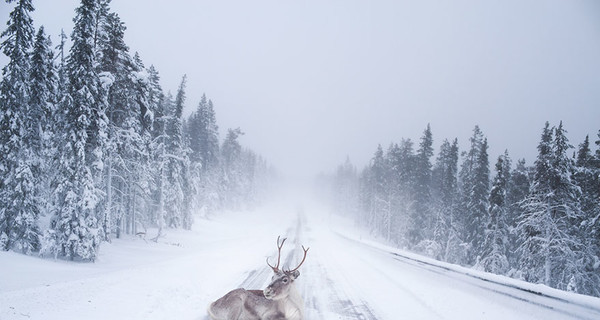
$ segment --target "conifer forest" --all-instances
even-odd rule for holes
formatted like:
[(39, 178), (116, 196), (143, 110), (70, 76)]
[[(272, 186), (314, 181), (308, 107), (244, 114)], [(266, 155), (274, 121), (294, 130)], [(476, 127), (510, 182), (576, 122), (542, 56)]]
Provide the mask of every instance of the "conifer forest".
[[(3, 68), (0, 86), (0, 210), (0, 249), (80, 261), (94, 261), (102, 243), (126, 234), (143, 235), (156, 241), (167, 227), (189, 229), (193, 222), (191, 211), (207, 214), (218, 209), (238, 209), (259, 203), (274, 173), (263, 158), (239, 144), (243, 133), (239, 128), (229, 129), (225, 137), (220, 140), (215, 109), (212, 101), (204, 95), (189, 118), (182, 113), (186, 99), (186, 75), (182, 80), (174, 95), (160, 87), (160, 73), (151, 65), (145, 67), (140, 54), (130, 52), (124, 40), (126, 25), (109, 7), (110, 1), (83, 0), (76, 11), (70, 49), (65, 47), (68, 36), (63, 33), (55, 45), (42, 26), (35, 31), (30, 13), (34, 10), (31, 0), (18, 0), (10, 14), (6, 29), (2, 33), (1, 50), (10, 60)], [(158, 233), (145, 235), (149, 227), (157, 228)]]
[(562, 122), (552, 127), (547, 121), (542, 130), (535, 162), (529, 166), (523, 159), (513, 162), (507, 151), (496, 159), (488, 159), (488, 143), (482, 129), (477, 126), (473, 129), (468, 150), (460, 151), (457, 139), (443, 141), (434, 160), (432, 130), (428, 125), (417, 145), (407, 138), (392, 144), (385, 150), (379, 144), (368, 166), (358, 171), (348, 158), (328, 180), (332, 187), (331, 192), (336, 210), (352, 216), (357, 223), (367, 226), (372, 233), (397, 246), (415, 251), (438, 260), (466, 266), (578, 293), (600, 297), (600, 131), (598, 134), (594, 153), (588, 136), (575, 149), (568, 141)]

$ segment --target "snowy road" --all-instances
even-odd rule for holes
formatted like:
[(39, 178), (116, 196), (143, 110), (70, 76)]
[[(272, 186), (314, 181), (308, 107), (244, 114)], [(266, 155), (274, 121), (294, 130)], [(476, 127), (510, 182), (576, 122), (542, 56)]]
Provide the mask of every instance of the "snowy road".
[(310, 312), (307, 319), (545, 319), (600, 319), (600, 299), (588, 299), (577, 296), (554, 296), (552, 290), (533, 292), (536, 286), (522, 284), (516, 281), (444, 264), (387, 247), (358, 240), (357, 233), (342, 234), (330, 230), (331, 223), (308, 223), (306, 241), (319, 249), (312, 252), (313, 263), (306, 268), (304, 284), (305, 300)]
[(311, 247), (297, 284), (305, 300), (306, 320), (358, 319), (531, 319), (600, 319), (600, 299), (562, 293), (553, 290), (437, 262), (374, 243), (317, 205), (300, 208), (281, 205), (260, 209), (253, 213), (227, 213), (210, 220), (197, 221), (193, 232), (172, 231), (157, 244), (137, 239), (123, 239), (103, 248), (99, 261), (94, 264), (76, 264), (38, 259), (5, 252), (0, 253), (0, 319), (188, 319), (199, 320), (206, 319), (205, 309), (208, 303), (236, 287), (241, 286), (251, 289), (263, 289), (270, 277), (270, 271), (265, 262), (266, 257), (276, 257), (275, 239), (280, 235), (288, 237), (284, 250), (284, 266), (295, 265), (301, 257), (301, 244)]

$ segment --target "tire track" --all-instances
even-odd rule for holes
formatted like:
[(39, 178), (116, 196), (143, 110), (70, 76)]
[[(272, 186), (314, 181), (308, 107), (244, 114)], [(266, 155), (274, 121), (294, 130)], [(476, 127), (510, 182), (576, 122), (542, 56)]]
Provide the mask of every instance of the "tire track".
[[(340, 268), (336, 265), (330, 265), (326, 264), (327, 248), (320, 248), (316, 247), (309, 252), (306, 264), (302, 266), (303, 277), (300, 289), (303, 294), (303, 298), (305, 302), (305, 319), (324, 320), (336, 319), (341, 320), (377, 320), (379, 319), (367, 302), (356, 296), (349, 294), (354, 291), (349, 288), (352, 280), (338, 274), (336, 278), (330, 273)], [(301, 239), (308, 247), (313, 243), (318, 243), (314, 238), (311, 231), (306, 222), (306, 217), (300, 213), (298, 220), (298, 232), (297, 239)], [(295, 251), (301, 250), (298, 243)], [(324, 254), (323, 258), (320, 254)]]

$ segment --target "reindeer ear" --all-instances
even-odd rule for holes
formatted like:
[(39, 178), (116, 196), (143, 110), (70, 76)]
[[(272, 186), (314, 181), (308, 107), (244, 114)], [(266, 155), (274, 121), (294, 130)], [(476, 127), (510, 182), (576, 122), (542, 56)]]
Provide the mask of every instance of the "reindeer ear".
[(299, 271), (295, 270), (296, 271), (292, 271), (290, 274), (290, 275), (293, 279), (294, 280), (298, 278), (300, 274)]

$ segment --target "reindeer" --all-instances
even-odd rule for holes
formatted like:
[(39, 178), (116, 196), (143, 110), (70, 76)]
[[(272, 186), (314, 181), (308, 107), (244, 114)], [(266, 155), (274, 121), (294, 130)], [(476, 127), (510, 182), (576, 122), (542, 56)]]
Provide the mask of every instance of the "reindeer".
[(212, 303), (208, 308), (208, 313), (212, 320), (303, 320), (304, 304), (302, 298), (293, 284), (300, 274), (298, 270), (305, 260), (309, 248), (302, 247), (304, 251), (304, 257), (298, 266), (291, 270), (287, 270), (279, 269), (281, 256), (281, 250), (287, 238), (284, 238), (280, 243), (280, 236), (277, 240), (278, 253), (277, 266), (272, 266), (267, 258), (267, 264), (273, 270), (274, 274), (269, 285), (263, 290), (248, 290), (240, 288), (231, 291), (224, 296)]

